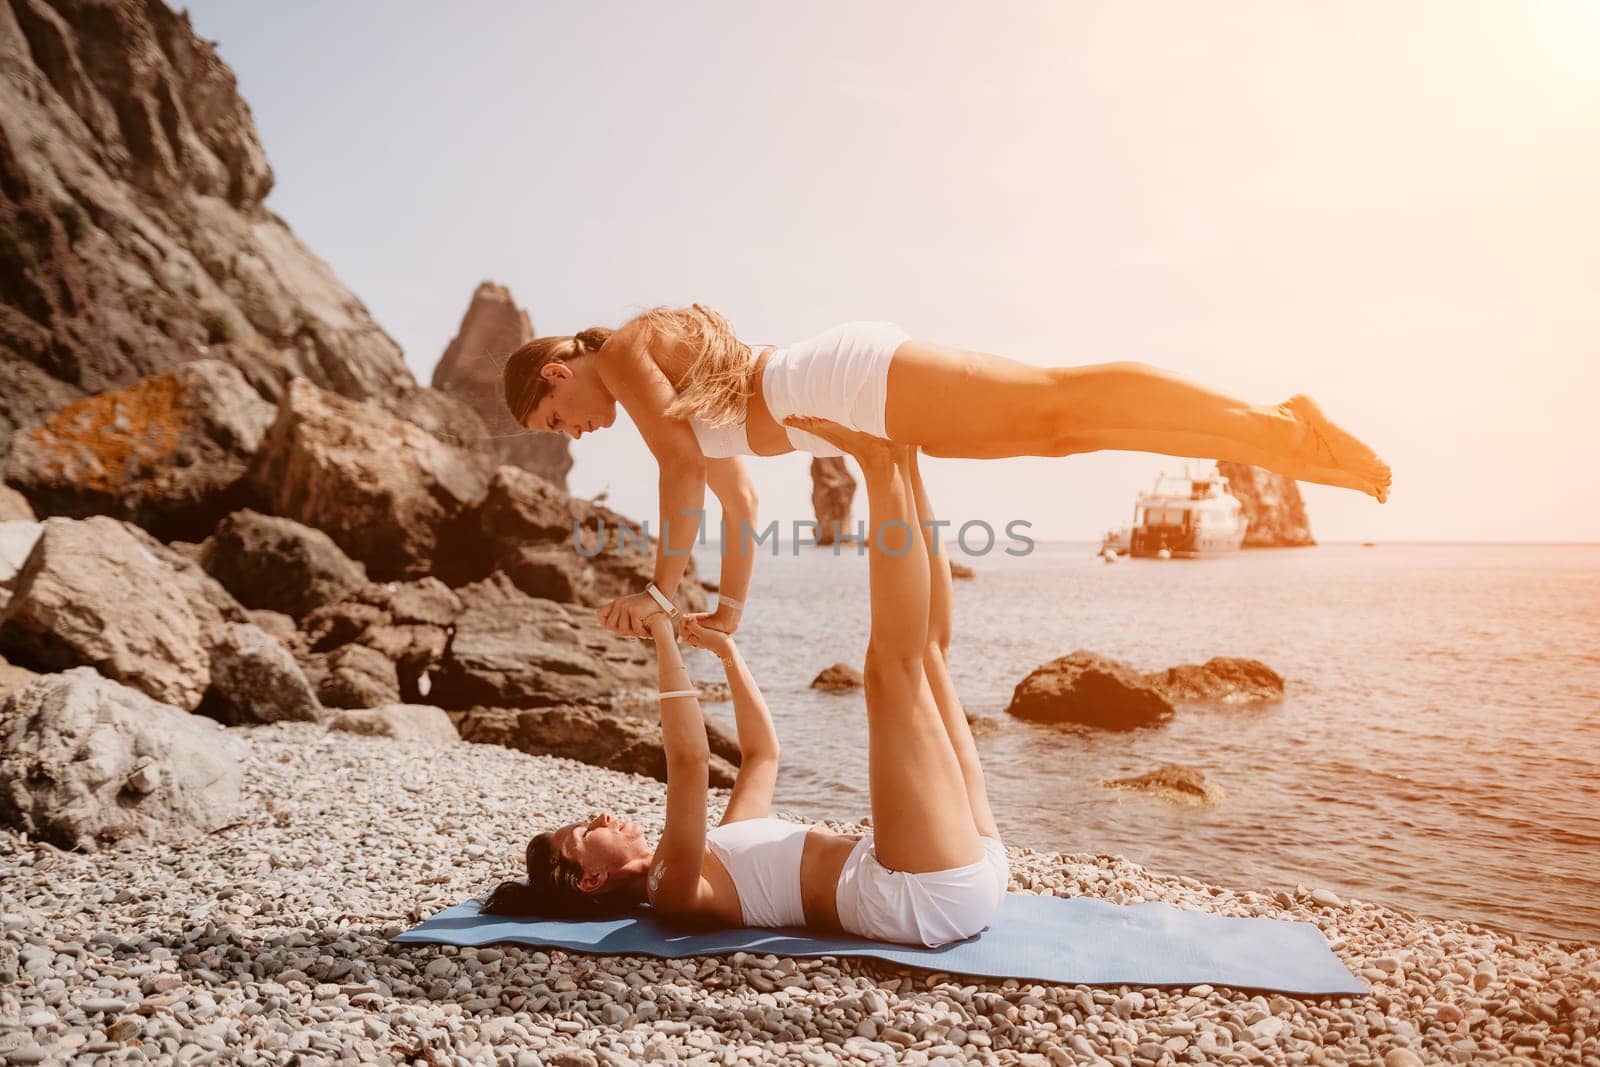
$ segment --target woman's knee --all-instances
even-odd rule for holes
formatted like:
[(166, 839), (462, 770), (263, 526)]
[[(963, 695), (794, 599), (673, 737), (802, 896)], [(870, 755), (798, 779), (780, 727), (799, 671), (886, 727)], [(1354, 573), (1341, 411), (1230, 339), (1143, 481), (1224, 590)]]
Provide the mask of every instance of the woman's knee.
[(907, 693), (914, 697), (923, 680), (923, 655), (906, 650), (884, 649), (869, 645), (864, 665), (863, 676), (866, 687), (870, 690), (887, 694)]

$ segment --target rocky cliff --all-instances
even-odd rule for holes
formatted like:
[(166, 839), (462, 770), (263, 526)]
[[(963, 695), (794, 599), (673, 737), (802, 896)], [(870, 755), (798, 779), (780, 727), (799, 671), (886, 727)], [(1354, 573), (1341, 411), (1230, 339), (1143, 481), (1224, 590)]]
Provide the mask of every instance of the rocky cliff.
[(270, 402), (295, 375), (349, 397), (378, 401), (436, 429), (462, 430), (463, 419), (436, 399), (418, 400), (399, 348), (317, 256), (263, 202), (274, 182), (249, 109), (238, 93), (233, 74), (187, 21), (155, 0), (0, 0), (0, 388), (7, 400), (0, 418), (0, 457), (15, 430), (81, 395), (116, 388), (204, 356), (232, 364)]
[(1305, 508), (1296, 482), (1288, 477), (1244, 464), (1225, 462), (1219, 464), (1219, 470), (1228, 480), (1229, 491), (1241, 502), (1249, 527), (1244, 543), (1244, 547), (1299, 547), (1315, 545)]
[(572, 463), (567, 439), (559, 435), (527, 432), (515, 423), (505, 406), (500, 385), (500, 370), (508, 354), (535, 336), (528, 312), (517, 306), (508, 288), (487, 280), (478, 285), (456, 335), (437, 364), (432, 377), (432, 387), (450, 394), (471, 407), (485, 423), (492, 437), (490, 445), (500, 464), (516, 466), (540, 475), (564, 488)]

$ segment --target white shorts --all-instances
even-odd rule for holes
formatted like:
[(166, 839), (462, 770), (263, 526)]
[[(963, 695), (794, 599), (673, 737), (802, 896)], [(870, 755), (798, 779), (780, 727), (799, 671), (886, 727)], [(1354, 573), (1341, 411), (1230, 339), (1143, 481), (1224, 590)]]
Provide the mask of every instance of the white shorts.
[(836, 891), (836, 904), (841, 925), (850, 933), (876, 940), (931, 947), (971, 937), (987, 927), (997, 913), (1009, 885), (1009, 868), (1003, 844), (996, 838), (981, 837), (985, 855), (975, 863), (945, 870), (919, 873), (896, 872), (885, 867), (876, 859), (873, 836), (869, 834), (856, 843), (841, 871)]

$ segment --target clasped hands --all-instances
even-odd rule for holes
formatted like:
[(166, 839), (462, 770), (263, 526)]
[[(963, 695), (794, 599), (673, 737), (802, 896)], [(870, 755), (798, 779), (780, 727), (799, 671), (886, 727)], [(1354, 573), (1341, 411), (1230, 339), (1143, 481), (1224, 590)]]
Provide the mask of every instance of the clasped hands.
[[(608, 631), (623, 636), (646, 638), (651, 636), (650, 621), (653, 616), (666, 614), (659, 604), (646, 591), (618, 598), (597, 609), (597, 619)], [(740, 613), (720, 607), (715, 611), (686, 614), (680, 624), (680, 635), (694, 647), (707, 647), (695, 640), (696, 635), (691, 629), (703, 632), (708, 630), (730, 635), (737, 631)]]

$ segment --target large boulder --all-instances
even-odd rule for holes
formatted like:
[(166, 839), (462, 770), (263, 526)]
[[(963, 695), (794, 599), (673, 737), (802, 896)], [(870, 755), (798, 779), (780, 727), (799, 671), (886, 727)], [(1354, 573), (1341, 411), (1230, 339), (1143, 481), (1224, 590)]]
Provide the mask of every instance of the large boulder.
[[(415, 702), (429, 694), (432, 673), (443, 659), (455, 621), (463, 609), (461, 598), (436, 578), (428, 577), (412, 582), (369, 583), (339, 601), (323, 606), (304, 618), (300, 630), (306, 653), (326, 664), (330, 655), (350, 644), (360, 645), (382, 656), (393, 671), (402, 699)], [(312, 666), (320, 674), (326, 667)]]
[(197, 710), (228, 725), (285, 721), (316, 721), (324, 712), (313, 688), (288, 648), (273, 636), (254, 624), (226, 623), (212, 643), (210, 665), (212, 684)]
[(1243, 547), (1298, 547), (1315, 545), (1305, 507), (1296, 481), (1284, 475), (1241, 463), (1219, 462), (1219, 472), (1228, 479), (1228, 492), (1239, 500), (1248, 525)]
[(297, 379), (286, 391), (249, 475), (251, 483), (267, 510), (322, 530), (378, 580), (404, 579), (430, 573), (443, 539), (482, 500), (490, 472), (482, 457), (444, 443), (418, 427), (371, 405), (348, 400)]
[(458, 731), (450, 716), (443, 710), (432, 706), (408, 704), (389, 704), (373, 708), (344, 710), (335, 714), (329, 723), (329, 729), (406, 741), (426, 741), (440, 743), (451, 743), (459, 740)]
[[(36, 519), (36, 515), (27, 499), (14, 489), (0, 483), (0, 523), (20, 521), (32, 522)], [(5, 453), (0, 449), (0, 456)]]
[[(605, 507), (570, 496), (551, 482), (516, 467), (503, 466), (495, 471), (478, 514), (469, 549), (454, 554), (458, 561), (471, 564), (473, 569), (459, 569), (452, 585), (478, 580), (499, 569), (529, 596), (596, 607), (617, 597), (640, 592), (652, 578), (655, 540), (644, 538), (640, 525)], [(691, 558), (679, 587), (675, 603), (684, 611), (704, 611), (707, 602)]]
[(1163, 724), (1171, 718), (1175, 710), (1165, 697), (1130, 666), (1093, 653), (1078, 651), (1048, 662), (1030, 673), (1016, 688), (1006, 712), (1021, 719), (1043, 722), (1079, 724), (1103, 729), (1118, 730)]
[(825, 546), (844, 541), (858, 540), (852, 518), (853, 501), (857, 485), (842, 457), (814, 457), (811, 462), (812, 501), (818, 527), (817, 544)]
[(0, 656), (0, 703), (12, 692), (39, 676), (36, 672), (10, 664)]
[[(0, 396), (5, 400), (0, 405), (0, 475), (3, 471), (13, 437), (17, 432), (51, 416), (57, 411), (84, 395), (82, 390), (57, 379), (31, 363), (13, 357), (4, 345), (0, 343)], [(5, 132), (0, 127), (0, 152), (4, 152)], [(6, 160), (0, 159), (0, 173), (4, 173)], [(0, 487), (0, 498), (8, 492)], [(14, 500), (10, 506), (14, 509), (18, 506)], [(5, 196), (0, 189), (0, 201)], [(16, 498), (26, 501), (19, 493)]]
[(78, 517), (102, 513), (133, 521), (165, 539), (203, 537), (221, 517), (245, 502), (244, 474), (273, 417), (273, 410), (231, 365), (208, 358), (144, 379), (128, 389), (103, 393), (74, 402), (48, 420), (15, 435), (6, 477), (43, 513)]
[(247, 608), (274, 611), (299, 619), (315, 609), (340, 600), (368, 584), (364, 567), (349, 558), (326, 533), (286, 518), (264, 515), (246, 508), (225, 518), (200, 548), (199, 559), (201, 566)]
[(518, 467), (541, 476), (564, 489), (573, 462), (565, 435), (527, 431), (516, 423), (504, 401), (501, 385), (501, 370), (509, 354), (535, 336), (528, 313), (517, 305), (508, 289), (489, 280), (478, 285), (457, 332), (432, 372), (432, 386), (461, 400), (480, 417), (496, 451), (499, 464)]
[(238, 819), (244, 745), (211, 720), (187, 714), (83, 667), (38, 678), (10, 694), (0, 706), (0, 822), (68, 848), (85, 848), (126, 838), (166, 841), (177, 835), (213, 831)]
[(444, 661), (434, 681), (429, 700), (448, 709), (482, 706), (506, 708), (601, 703), (617, 691), (655, 684), (657, 671), (646, 642), (613, 635), (600, 626), (592, 610), (527, 596), (501, 573), (457, 591), (464, 606)]
[(1284, 678), (1259, 660), (1227, 657), (1214, 657), (1202, 665), (1184, 664), (1146, 675), (1145, 679), (1171, 703), (1215, 703), (1246, 704), (1278, 699), (1284, 695)]
[(43, 525), (37, 521), (0, 521), (0, 610), (4, 609), (4, 602), (18, 575), (42, 533)]
[(401, 689), (395, 663), (380, 652), (359, 644), (348, 644), (324, 656), (321, 671), (315, 671), (317, 695), (321, 703), (331, 708), (374, 708), (401, 702)]
[[(558, 756), (609, 769), (647, 776), (663, 782), (667, 781), (667, 768), (659, 724), (589, 706), (566, 705), (537, 708), (473, 708), (453, 715), (463, 740), (498, 744), (532, 754)], [(714, 752), (709, 758), (709, 785), (730, 788), (736, 779), (736, 767)]]
[(196, 708), (210, 683), (210, 636), (192, 608), (189, 594), (175, 578), (175, 571), (120, 522), (106, 516), (81, 520), (50, 518), (14, 584), (13, 596), (0, 617), (0, 653), (37, 669), (58, 670), (86, 664), (163, 702), (188, 710)]

